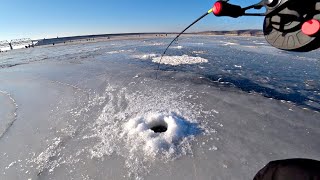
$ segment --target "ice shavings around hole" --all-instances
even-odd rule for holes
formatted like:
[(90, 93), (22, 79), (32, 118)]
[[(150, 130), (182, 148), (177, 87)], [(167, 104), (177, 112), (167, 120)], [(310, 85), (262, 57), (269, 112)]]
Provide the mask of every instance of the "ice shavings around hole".
[(32, 168), (34, 164), (35, 165), (38, 172), (38, 176), (45, 172), (51, 174), (49, 173), (53, 173), (56, 168), (60, 167), (65, 164), (72, 164), (76, 163), (80, 161), (81, 160), (73, 156), (65, 156), (67, 155), (61, 152), (65, 149), (64, 143), (65, 145), (64, 139), (61, 137), (56, 137), (51, 141), (46, 150), (45, 150), (39, 154), (38, 155), (34, 153), (32, 158), (28, 160), (27, 161), (28, 164), (33, 165), (31, 166)]
[[(147, 116), (134, 118), (125, 123), (123, 127), (123, 132), (121, 135), (122, 138), (126, 139), (131, 147), (135, 147), (143, 151), (145, 156), (149, 156), (152, 160), (158, 156), (156, 155), (161, 155), (164, 157), (170, 158), (174, 156), (182, 150), (180, 146), (185, 141), (194, 137), (194, 135), (200, 134), (201, 130), (193, 123), (191, 123), (178, 116), (173, 113), (164, 114), (158, 113), (150, 113), (146, 115)], [(167, 130), (162, 133), (156, 133), (150, 129), (157, 125), (162, 125), (167, 126)]]
[(172, 65), (190, 64), (196, 64), (203, 63), (207, 63), (208, 61), (207, 59), (199, 57), (194, 57), (186, 55), (181, 55), (183, 56), (164, 56), (160, 62), (160, 57), (157, 57), (153, 58), (153, 62), (158, 63)]
[[(196, 105), (182, 100), (186, 95), (189, 90), (175, 92), (171, 91), (169, 96), (167, 88), (152, 88), (149, 83), (149, 90), (143, 91), (128, 92), (128, 88), (122, 88), (115, 86), (108, 86), (105, 93), (106, 103), (100, 115), (92, 125), (91, 129), (91, 133), (85, 136), (86, 139), (95, 139), (95, 145), (89, 148), (88, 151), (91, 157), (103, 160), (114, 155), (122, 156), (124, 160), (124, 165), (128, 173), (125, 177), (130, 177), (134, 179), (140, 179), (150, 171), (156, 164), (169, 162), (186, 155), (192, 155), (192, 142), (196, 139), (198, 134), (202, 136), (211, 136), (217, 132), (210, 127), (203, 125), (207, 123), (201, 121), (203, 117), (215, 117), (212, 111), (203, 111), (201, 103)], [(151, 126), (159, 124), (167, 126), (167, 131), (159, 134), (149, 130)], [(131, 84), (129, 88), (139, 89), (142, 84)]]

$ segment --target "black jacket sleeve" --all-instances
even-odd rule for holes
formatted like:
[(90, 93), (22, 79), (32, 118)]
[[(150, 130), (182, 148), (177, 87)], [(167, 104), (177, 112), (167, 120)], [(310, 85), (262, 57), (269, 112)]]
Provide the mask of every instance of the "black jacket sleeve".
[(253, 180), (320, 180), (320, 161), (313, 160), (309, 159), (287, 159), (285, 160), (281, 160), (273, 161), (269, 163), (262, 169), (257, 173)]

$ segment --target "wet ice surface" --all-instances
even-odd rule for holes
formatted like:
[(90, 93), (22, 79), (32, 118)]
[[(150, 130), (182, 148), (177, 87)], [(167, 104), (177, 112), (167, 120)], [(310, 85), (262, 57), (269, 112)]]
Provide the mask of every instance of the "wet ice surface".
[[(157, 61), (170, 39), (125, 40), (19, 50), (0, 55), (0, 130), (3, 134), (0, 140), (0, 179), (243, 179), (251, 179), (258, 170), (271, 160), (300, 157), (320, 159), (320, 128), (319, 55), (319, 51), (307, 53), (295, 53), (281, 51), (268, 46), (262, 38), (187, 36), (182, 38), (168, 51), (167, 58), (161, 66), (156, 80)], [(162, 133), (156, 133), (149, 129), (158, 124), (167, 125), (167, 130)]]

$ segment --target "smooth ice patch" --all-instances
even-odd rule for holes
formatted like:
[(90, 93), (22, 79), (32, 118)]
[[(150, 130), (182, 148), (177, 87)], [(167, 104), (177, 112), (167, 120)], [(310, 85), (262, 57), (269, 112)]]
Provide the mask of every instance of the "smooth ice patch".
[(160, 62), (160, 58), (162, 57), (157, 57), (153, 58), (152, 62), (158, 63), (172, 65), (190, 64), (196, 64), (203, 63), (207, 63), (208, 61), (207, 59), (199, 57), (194, 57), (186, 55), (181, 55), (183, 56), (164, 56)]
[[(125, 123), (123, 127), (123, 132), (121, 137), (127, 140), (131, 147), (139, 149), (144, 152), (144, 155), (152, 158), (156, 158), (158, 154), (168, 157), (172, 157), (180, 153), (181, 149), (182, 150), (180, 146), (182, 142), (192, 138), (196, 135), (202, 133), (195, 123), (191, 123), (183, 118), (178, 116), (173, 113), (164, 114), (158, 113), (150, 113), (145, 116), (132, 119)], [(158, 133), (153, 130), (154, 127), (166, 127), (166, 130), (164, 132)]]

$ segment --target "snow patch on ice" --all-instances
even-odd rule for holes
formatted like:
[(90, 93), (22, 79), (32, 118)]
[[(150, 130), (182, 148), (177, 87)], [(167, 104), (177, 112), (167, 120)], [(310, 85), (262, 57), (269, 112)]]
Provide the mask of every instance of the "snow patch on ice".
[(208, 149), (211, 151), (217, 151), (219, 149), (217, 147), (213, 145), (213, 146)]
[(150, 45), (154, 46), (161, 46), (165, 44), (163, 43), (154, 43)]
[(65, 149), (65, 143), (62, 137), (57, 137), (52, 140), (46, 150), (43, 151), (37, 155), (34, 153), (33, 157), (26, 162), (29, 164), (35, 164), (38, 171), (38, 176), (45, 172), (52, 173), (53, 173), (55, 169), (63, 165), (64, 164), (73, 164), (79, 162), (79, 159), (78, 159), (73, 156), (65, 156), (67, 155), (61, 152)]
[(196, 45), (204, 45), (204, 43), (193, 43)]
[(142, 55), (135, 55), (132, 57), (139, 59), (146, 60), (154, 58), (159, 56), (161, 55), (155, 54), (144, 54)]
[(257, 43), (259, 42), (253, 44), (261, 45), (265, 45), (267, 43)]
[(224, 45), (226, 46), (231, 45), (240, 45), (238, 43), (230, 42), (225, 42), (221, 41), (223, 44)]
[(207, 59), (199, 57), (194, 57), (186, 55), (181, 55), (183, 56), (164, 56), (161, 61), (161, 63), (160, 61), (161, 57), (159, 57), (153, 58), (153, 62), (158, 63), (164, 64), (173, 65), (189, 64), (207, 63), (208, 61)]
[(140, 76), (140, 74), (136, 74), (133, 78), (139, 78)]
[[(199, 57), (194, 57), (186, 55), (181, 55), (183, 56), (164, 56), (161, 61), (161, 64), (177, 65), (186, 64), (190, 64), (207, 63), (208, 61), (209, 60)], [(153, 62), (158, 63), (160, 62), (161, 56), (158, 54), (145, 54), (141, 55), (133, 55), (132, 57), (144, 60), (152, 59)]]
[(171, 48), (176, 49), (182, 49), (184, 47), (182, 46), (174, 46)]
[(52, 143), (46, 150), (42, 152), (35, 158), (31, 161), (39, 166), (36, 167), (40, 175), (44, 170), (48, 170), (49, 172), (53, 172), (54, 169), (59, 166), (58, 160), (51, 160), (55, 158), (61, 150), (61, 138), (54, 138)]
[(204, 54), (206, 52), (204, 51), (192, 51), (193, 54)]
[(258, 46), (251, 46), (247, 45), (242, 47), (251, 48), (258, 48)]
[(106, 52), (108, 54), (116, 54), (128, 52), (133, 52), (133, 50), (120, 50), (116, 51), (112, 51)]
[(18, 162), (16, 161), (11, 162), (6, 168), (5, 166), (5, 169), (9, 169), (10, 168)]

